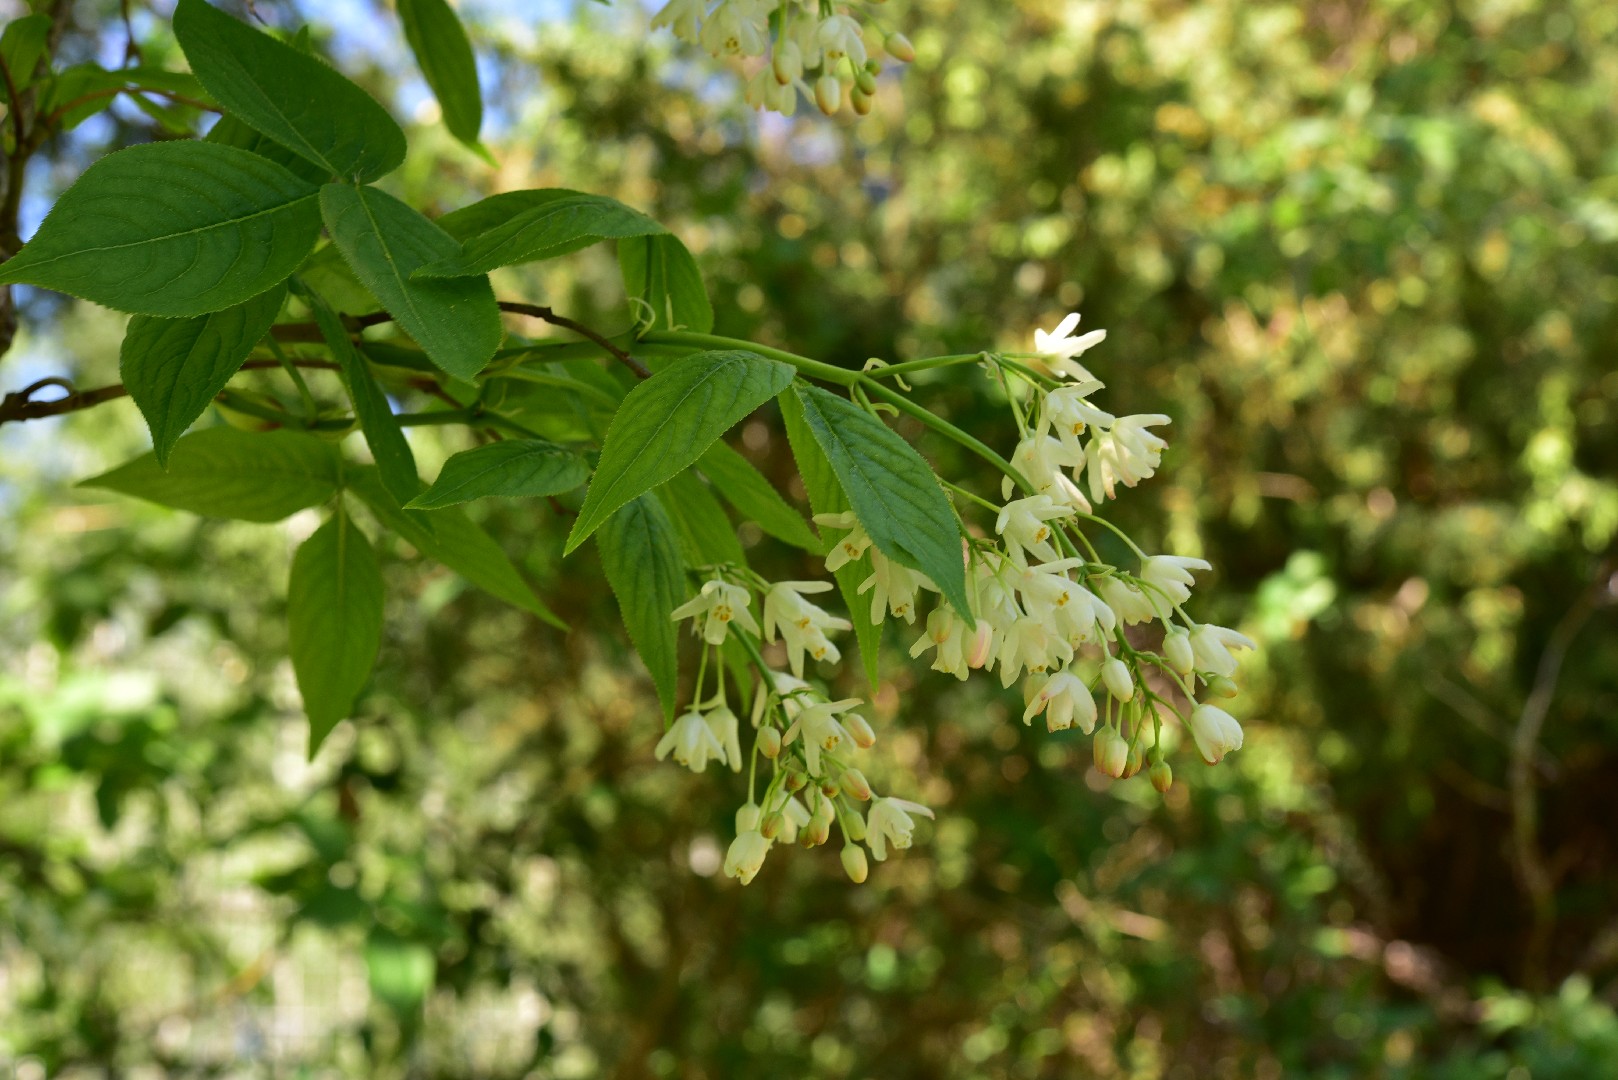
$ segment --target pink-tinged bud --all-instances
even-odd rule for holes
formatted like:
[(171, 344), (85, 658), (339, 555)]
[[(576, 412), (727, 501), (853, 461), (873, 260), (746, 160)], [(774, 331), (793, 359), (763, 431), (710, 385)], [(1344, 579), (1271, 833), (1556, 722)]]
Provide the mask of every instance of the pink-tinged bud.
[(778, 757), (782, 745), (781, 734), (778, 728), (771, 726), (760, 729), (756, 739), (759, 752), (765, 757), (772, 760)]
[(841, 854), (842, 865), (849, 878), (856, 884), (865, 882), (868, 875), (868, 864), (864, 849), (855, 844), (849, 844), (844, 847)]
[(868, 801), (871, 797), (871, 789), (868, 782), (859, 769), (851, 768), (844, 771), (841, 778), (841, 788), (842, 792), (852, 798), (862, 801)]
[(1093, 749), (1096, 768), (1101, 772), (1114, 778), (1122, 778), (1127, 763), (1128, 743), (1115, 729), (1109, 727), (1099, 730), (1094, 738)]
[(804, 788), (808, 778), (803, 773), (789, 770), (783, 782), (783, 787), (790, 793), (794, 793)]
[(968, 666), (973, 669), (981, 669), (987, 662), (991, 654), (992, 638), (992, 629), (986, 619), (978, 618), (967, 649), (966, 658)]
[(840, 83), (834, 75), (824, 74), (815, 81), (815, 94), (817, 105), (825, 115), (830, 116), (837, 113), (841, 105), (842, 88)]
[(1230, 678), (1220, 675), (1213, 675), (1208, 678), (1206, 684), (1209, 692), (1218, 697), (1226, 699), (1234, 698), (1239, 692), (1237, 685)]
[(903, 63), (913, 62), (916, 54), (913, 45), (906, 36), (901, 33), (892, 33), (885, 39), (884, 48), (893, 58)]
[(870, 94), (865, 92), (856, 86), (850, 95), (850, 102), (854, 112), (860, 116), (869, 115), (874, 105), (874, 97)]
[(1145, 764), (1145, 753), (1138, 742), (1130, 746), (1127, 754), (1123, 778), (1130, 778), (1137, 774)]
[(1168, 762), (1164, 760), (1159, 760), (1152, 765), (1149, 771), (1149, 777), (1152, 785), (1159, 793), (1166, 793), (1172, 785), (1173, 779), (1172, 770)]
[(767, 839), (774, 840), (780, 832), (785, 821), (784, 816), (778, 812), (774, 812), (764, 818), (759, 831)]
[(821, 793), (828, 799), (835, 798), (841, 791), (840, 785), (835, 781), (828, 778), (822, 780), (819, 785)]
[(1133, 699), (1135, 692), (1134, 682), (1127, 665), (1119, 658), (1111, 658), (1102, 666), (1102, 680), (1111, 695), (1120, 702), (1128, 702)]
[(1193, 671), (1194, 657), (1189, 635), (1179, 629), (1166, 634), (1163, 644), (1163, 655), (1173, 670), (1182, 675), (1188, 675)]
[(812, 820), (810, 824), (800, 831), (800, 841), (804, 847), (811, 848), (826, 843), (830, 834), (830, 827), (828, 823)]
[(856, 746), (862, 749), (867, 749), (874, 745), (876, 738), (874, 731), (868, 721), (862, 716), (856, 713), (845, 714), (841, 719), (845, 728), (850, 734)]

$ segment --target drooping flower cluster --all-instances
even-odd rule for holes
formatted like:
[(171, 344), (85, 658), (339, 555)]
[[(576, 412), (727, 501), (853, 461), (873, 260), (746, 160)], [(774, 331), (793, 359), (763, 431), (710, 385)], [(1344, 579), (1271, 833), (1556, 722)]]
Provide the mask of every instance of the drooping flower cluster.
[(800, 96), (812, 100), (827, 115), (837, 114), (845, 100), (858, 115), (871, 111), (882, 65), (876, 56), (878, 50), (903, 63), (914, 59), (914, 49), (903, 34), (884, 28), (866, 9), (862, 14), (817, 0), (669, 0), (652, 20), (653, 28), (669, 27), (680, 39), (699, 45), (717, 58), (731, 57), (758, 62), (745, 88), (748, 104), (791, 116)]
[[(1234, 696), (1235, 651), (1255, 644), (1233, 628), (1196, 623), (1185, 611), (1197, 573), (1212, 569), (1200, 558), (1147, 554), (1093, 508), (1155, 474), (1165, 443), (1154, 431), (1170, 422), (1161, 414), (1114, 416), (1091, 401), (1103, 385), (1078, 359), (1106, 338), (1103, 330), (1074, 336), (1080, 317), (1072, 314), (1051, 332), (1037, 332), (1035, 354), (984, 355), (1009, 390), (1016, 379), (1027, 409), (1011, 396), (1021, 434), (997, 505), (978, 499), (993, 515), (992, 532), (966, 543), (968, 612), (940, 597), (932, 604), (910, 654), (963, 681), (976, 669), (995, 672), (1004, 688), (1021, 682), (1025, 725), (1042, 715), (1051, 733), (1075, 728), (1092, 737), (1095, 768), (1118, 779), (1145, 769), (1160, 792), (1173, 784), (1161, 734), (1165, 717), (1177, 717), (1202, 759), (1212, 766), (1243, 744), (1242, 728), (1231, 715), (1204, 699)], [(872, 744), (875, 736), (853, 698), (834, 700), (805, 681), (806, 659), (835, 664), (841, 655), (829, 636), (853, 628), (806, 598), (831, 590), (830, 582), (765, 582), (744, 568), (724, 568), (675, 614), (716, 651), (737, 633), (758, 674), (750, 711), (755, 733), (747, 803), (737, 812), (737, 837), (724, 864), (726, 872), (748, 883), (776, 842), (825, 843), (835, 823), (843, 833), (843, 866), (856, 882), (867, 876), (866, 846), (877, 860), (910, 845), (916, 815), (933, 816), (916, 802), (876, 795), (849, 755)], [(859, 569), (858, 596), (870, 598), (869, 622), (918, 622), (924, 594), (941, 591), (923, 574), (888, 557), (854, 512), (815, 517), (830, 541), (826, 570)], [(716, 695), (675, 720), (656, 750), (699, 772), (712, 760), (740, 771), (739, 720), (725, 703), (722, 674)], [(1126, 544), (1138, 563), (1125, 568), (1104, 560), (1081, 526), (1100, 525)], [(766, 667), (759, 645), (781, 640), (791, 674)], [(771, 762), (773, 774), (756, 800), (758, 758)], [(762, 599), (762, 627), (750, 611), (754, 593)]]

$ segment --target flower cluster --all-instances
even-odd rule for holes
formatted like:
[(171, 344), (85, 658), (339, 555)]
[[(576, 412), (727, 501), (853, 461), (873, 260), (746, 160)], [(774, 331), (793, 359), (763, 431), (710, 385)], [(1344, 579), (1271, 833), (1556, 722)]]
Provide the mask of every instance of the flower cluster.
[[(852, 751), (873, 746), (876, 736), (868, 721), (855, 711), (861, 699), (831, 700), (803, 679), (805, 658), (835, 663), (841, 655), (826, 633), (851, 630), (850, 622), (833, 616), (804, 597), (830, 590), (827, 582), (765, 582), (744, 571), (728, 570), (704, 584), (697, 596), (671, 613), (675, 620), (693, 619), (692, 630), (718, 652), (734, 634), (754, 663), (758, 677), (750, 712), (754, 736), (749, 766), (749, 800), (736, 811), (736, 836), (723, 863), (726, 874), (749, 884), (776, 843), (816, 846), (829, 842), (834, 824), (842, 835), (842, 863), (850, 879), (861, 883), (869, 873), (864, 844), (878, 861), (886, 859), (889, 848), (903, 850), (911, 845), (915, 815), (933, 817), (932, 811), (916, 802), (876, 794), (861, 770), (851, 762)], [(660, 760), (668, 756), (699, 773), (713, 760), (739, 772), (743, 765), (738, 718), (725, 702), (723, 672), (716, 674), (717, 693), (674, 720), (655, 750)], [(785, 646), (791, 673), (773, 670), (764, 663), (758, 645), (778, 640)], [(761, 795), (757, 795), (759, 757), (774, 767)], [(763, 630), (750, 612), (753, 591), (762, 594)], [(699, 673), (697, 695), (701, 698), (703, 678)]]
[[(1032, 354), (984, 355), (983, 360), (1004, 383), (1021, 433), (997, 504), (960, 491), (993, 514), (991, 530), (965, 544), (969, 610), (958, 610), (941, 597), (931, 604), (910, 654), (964, 681), (974, 669), (996, 673), (1003, 688), (1021, 683), (1025, 725), (1042, 716), (1051, 733), (1076, 727), (1091, 738), (1095, 767), (1112, 778), (1127, 778), (1144, 769), (1160, 792), (1173, 784), (1162, 736), (1164, 718), (1177, 717), (1204, 761), (1212, 766), (1243, 744), (1242, 728), (1230, 714), (1204, 699), (1234, 696), (1235, 652), (1255, 644), (1235, 629), (1195, 622), (1185, 611), (1197, 573), (1212, 569), (1203, 559), (1145, 552), (1094, 508), (1156, 473), (1166, 443), (1155, 431), (1170, 422), (1160, 414), (1114, 416), (1092, 401), (1104, 385), (1078, 359), (1106, 338), (1103, 330), (1075, 336), (1080, 317), (1071, 314), (1051, 332), (1039, 331)], [(807, 598), (831, 590), (830, 582), (766, 582), (742, 568), (722, 567), (673, 618), (687, 619), (721, 664), (719, 650), (735, 634), (756, 668), (748, 802), (737, 811), (737, 835), (725, 863), (726, 872), (748, 883), (775, 842), (826, 843), (834, 822), (842, 832), (844, 867), (856, 882), (868, 873), (864, 844), (878, 861), (910, 844), (916, 814), (933, 816), (918, 803), (877, 795), (848, 755), (875, 742), (855, 699), (834, 700), (805, 681), (806, 659), (835, 664), (841, 654), (830, 636), (852, 628)], [(854, 513), (816, 516), (815, 522), (835, 536), (825, 560), (827, 571), (861, 570), (857, 594), (870, 599), (869, 621), (918, 623), (924, 595), (941, 593), (934, 581), (883, 553)], [(656, 750), (700, 772), (711, 759), (741, 770), (738, 717), (726, 704), (722, 674), (716, 695), (677, 719)], [(1109, 529), (1138, 560), (1126, 569), (1103, 559), (1082, 525)], [(760, 645), (780, 640), (791, 673), (767, 668)], [(755, 800), (759, 757), (774, 765), (763, 795)], [(751, 611), (755, 593), (762, 602), (762, 626)]]
[(828, 116), (837, 113), (845, 101), (860, 116), (871, 111), (882, 66), (867, 42), (880, 41), (880, 50), (903, 63), (914, 59), (914, 49), (903, 34), (884, 29), (874, 19), (815, 0), (669, 0), (652, 21), (653, 28), (669, 27), (679, 38), (701, 46), (717, 58), (729, 57), (759, 61), (746, 87), (747, 103), (792, 116), (800, 96), (810, 99)]

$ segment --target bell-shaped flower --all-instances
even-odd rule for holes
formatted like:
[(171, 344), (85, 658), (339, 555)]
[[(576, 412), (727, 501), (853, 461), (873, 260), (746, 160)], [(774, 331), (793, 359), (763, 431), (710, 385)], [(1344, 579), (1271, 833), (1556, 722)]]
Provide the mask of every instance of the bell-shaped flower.
[(766, 50), (770, 39), (766, 10), (746, 0), (722, 0), (703, 23), (699, 37), (701, 45), (713, 56), (762, 56)]
[(841, 652), (826, 637), (826, 630), (845, 631), (851, 629), (851, 622), (831, 615), (819, 607), (803, 599), (803, 594), (825, 592), (832, 588), (831, 583), (822, 581), (807, 582), (788, 581), (775, 583), (765, 594), (763, 605), (763, 629), (765, 640), (773, 640), (778, 632), (785, 644), (793, 675), (802, 677), (805, 652), (817, 660), (838, 661)]
[(871, 556), (873, 574), (858, 586), (857, 592), (862, 595), (869, 591), (872, 595), (871, 622), (879, 626), (888, 612), (910, 624), (915, 621), (917, 596), (921, 588), (936, 589), (934, 585), (925, 575), (905, 567), (873, 550)]
[(1153, 587), (1169, 601), (1170, 607), (1185, 603), (1190, 595), (1190, 588), (1194, 583), (1193, 570), (1207, 571), (1213, 569), (1209, 563), (1201, 559), (1186, 557), (1160, 555), (1144, 559), (1140, 576), (1141, 581)]
[(818, 524), (831, 528), (848, 530), (846, 535), (830, 548), (826, 557), (826, 568), (828, 572), (835, 572), (843, 566), (862, 558), (873, 542), (854, 514), (849, 511), (844, 513), (815, 515), (814, 521)]
[(1045, 713), (1048, 731), (1054, 732), (1069, 729), (1076, 722), (1085, 734), (1093, 732), (1097, 717), (1097, 708), (1088, 685), (1070, 670), (1064, 669), (1046, 676), (1029, 702), (1023, 717), (1025, 724), (1030, 723), (1034, 716)]
[(866, 817), (868, 842), (873, 857), (880, 861), (885, 861), (889, 843), (897, 850), (907, 850), (911, 845), (914, 826), (913, 813), (933, 819), (933, 811), (918, 803), (891, 797), (874, 798)]
[(1104, 497), (1114, 497), (1117, 482), (1132, 487), (1154, 474), (1167, 443), (1148, 428), (1172, 422), (1168, 416), (1160, 414), (1140, 414), (1118, 418), (1108, 431), (1096, 431), (1086, 447), (1086, 465), (1091, 498), (1098, 502)]
[(660, 761), (672, 754), (676, 762), (698, 773), (703, 772), (710, 760), (716, 760), (723, 764), (727, 760), (724, 746), (714, 735), (702, 714), (693, 710), (679, 716), (663, 736), (655, 748), (655, 757)]
[(1134, 584), (1118, 576), (1109, 575), (1096, 580), (1097, 590), (1105, 602), (1126, 626), (1149, 621), (1159, 616), (1151, 595)]
[(854, 741), (852, 735), (837, 718), (838, 714), (845, 712), (861, 703), (861, 699), (853, 698), (834, 702), (818, 701), (804, 707), (784, 734), (783, 743), (790, 744), (801, 734), (804, 740), (804, 754), (809, 774), (817, 777), (822, 774), (820, 756), (822, 752), (835, 750), (843, 741)]
[(1211, 765), (1218, 764), (1228, 752), (1240, 749), (1243, 744), (1243, 732), (1239, 723), (1227, 713), (1215, 706), (1207, 704), (1199, 704), (1192, 711), (1190, 719), (1191, 733), (1199, 754), (1205, 762)]
[(722, 704), (707, 713), (705, 718), (707, 726), (715, 741), (722, 747), (724, 752), (722, 760), (729, 765), (732, 770), (739, 772), (742, 766), (742, 755), (739, 742), (739, 721), (737, 715), (726, 705)]
[(1089, 395), (1102, 388), (1100, 381), (1088, 380), (1057, 387), (1046, 395), (1041, 416), (1041, 431), (1048, 425), (1055, 429), (1057, 437), (1068, 455), (1079, 458), (1073, 465), (1082, 464), (1083, 452), (1081, 437), (1089, 428), (1105, 429), (1114, 423), (1115, 417), (1091, 404), (1087, 399)]
[(1091, 331), (1076, 337), (1072, 335), (1081, 321), (1080, 313), (1070, 313), (1051, 331), (1036, 330), (1034, 337), (1035, 351), (1045, 356), (1047, 364), (1055, 374), (1081, 381), (1094, 381), (1094, 377), (1086, 368), (1075, 362), (1075, 358), (1102, 342), (1106, 336), (1106, 330)]
[(707, 0), (670, 0), (651, 20), (652, 29), (670, 28), (677, 37), (691, 43), (697, 43), (699, 26), (706, 14)]
[[(1059, 504), (1088, 512), (1091, 505), (1076, 483), (1063, 470), (1074, 469), (1076, 477), (1086, 461), (1082, 449), (1064, 446), (1062, 442), (1049, 434), (1033, 434), (1020, 441), (1009, 462), (1028, 482), (1037, 494), (1047, 495)], [(1009, 476), (1002, 479), (1002, 497), (1009, 499), (1015, 488), (1015, 483)]]
[(1250, 638), (1232, 629), (1203, 623), (1190, 633), (1190, 641), (1197, 671), (1227, 677), (1234, 674), (1238, 665), (1230, 650), (1234, 648), (1254, 649), (1255, 644)]
[(725, 641), (732, 622), (757, 636), (759, 628), (749, 609), (752, 594), (744, 587), (716, 579), (704, 584), (698, 596), (677, 608), (670, 615), (676, 621), (686, 618), (694, 619), (694, 627), (708, 644), (718, 646)]
[[(975, 642), (976, 635), (966, 625), (947, 605), (939, 605), (928, 615), (925, 632), (910, 648), (911, 658), (918, 658), (929, 649), (936, 649), (932, 665), (933, 670), (949, 673), (961, 680), (967, 679), (970, 668), (966, 652)], [(979, 625), (987, 636), (987, 625), (980, 618)]]
[(837, 14), (828, 17), (820, 22), (816, 35), (824, 58), (834, 64), (846, 57), (852, 62), (855, 68), (863, 68), (868, 58), (860, 25), (851, 15)]
[(1003, 634), (997, 659), (1003, 687), (1009, 687), (1020, 675), (1024, 669), (1037, 674), (1059, 667), (1072, 659), (1074, 653), (1072, 645), (1061, 635), (1036, 618), (1025, 616), (1020, 618)]
[(728, 850), (723, 866), (723, 871), (727, 876), (737, 878), (743, 886), (749, 884), (759, 872), (772, 843), (758, 831), (754, 829), (740, 833), (733, 841)]
[(1004, 504), (997, 518), (996, 530), (1003, 538), (1012, 561), (1019, 567), (1026, 567), (1028, 554), (1042, 561), (1054, 561), (1059, 557), (1052, 543), (1054, 532), (1050, 522), (1072, 516), (1072, 507), (1057, 504), (1049, 495), (1035, 495)]

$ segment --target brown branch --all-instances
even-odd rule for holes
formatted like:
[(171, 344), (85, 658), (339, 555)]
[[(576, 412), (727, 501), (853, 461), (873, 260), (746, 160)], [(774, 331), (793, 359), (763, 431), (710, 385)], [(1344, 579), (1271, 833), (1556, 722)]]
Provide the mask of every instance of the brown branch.
[(1524, 952), (1523, 983), (1531, 989), (1543, 988), (1550, 944), (1556, 918), (1555, 880), (1539, 842), (1539, 804), (1534, 778), (1534, 764), (1543, 727), (1554, 698), (1563, 663), (1578, 632), (1600, 604), (1608, 601), (1613, 564), (1603, 561), (1594, 580), (1556, 625), (1539, 660), (1534, 683), (1519, 717), (1512, 743), (1508, 774), (1511, 803), (1513, 865), (1531, 908), (1529, 936)]
[[(115, 384), (78, 392), (70, 380), (58, 377), (49, 377), (37, 381), (20, 391), (7, 394), (0, 402), (0, 424), (46, 418), (84, 410), (128, 395), (127, 386)], [(326, 370), (338, 370), (339, 364), (324, 360), (293, 358), (296, 367)], [(281, 368), (277, 360), (249, 360), (242, 365), (242, 370), (268, 370)], [(33, 399), (36, 393), (53, 386), (66, 392), (62, 397), (42, 401)]]
[(557, 314), (547, 306), (507, 301), (500, 301), (499, 306), (502, 311), (535, 317), (552, 324), (570, 330), (595, 343), (632, 371), (640, 379), (650, 378), (651, 373), (642, 363), (598, 333), (572, 319)]
[(70, 100), (52, 111), (36, 131), (36, 139), (41, 140), (57, 122), (79, 106), (98, 99), (126, 94), (147, 93), (167, 98), (177, 103), (191, 106), (207, 112), (220, 112), (217, 106), (171, 91), (153, 88), (123, 86), (115, 88), (91, 91)]

